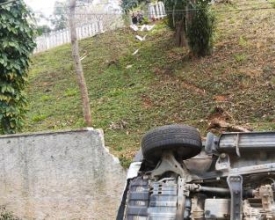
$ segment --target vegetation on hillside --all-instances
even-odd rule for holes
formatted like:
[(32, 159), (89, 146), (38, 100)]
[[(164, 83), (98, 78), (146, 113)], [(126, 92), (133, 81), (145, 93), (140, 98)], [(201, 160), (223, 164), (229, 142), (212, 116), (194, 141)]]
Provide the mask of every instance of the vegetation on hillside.
[(6, 206), (0, 206), (0, 220), (20, 220), (19, 218), (15, 216), (12, 212), (7, 211)]
[(0, 134), (14, 133), (21, 130), (23, 118), (26, 111), (26, 104), (27, 106), (24, 90), (26, 84), (30, 57), (35, 47), (35, 39), (36, 33), (32, 24), (33, 20), (29, 10), (23, 1), (22, 0), (17, 1), (0, 1), (0, 39), (1, 43), (0, 50)]
[[(166, 18), (167, 24), (175, 33), (175, 44), (180, 47), (187, 46), (189, 47), (190, 52), (193, 56), (202, 57), (210, 54), (212, 50), (212, 43), (214, 24), (214, 16), (209, 9), (211, 0), (195, 0), (191, 1), (187, 0), (180, 0), (176, 1), (172, 0), (165, 0), (164, 3), (167, 14)], [(139, 8), (141, 8), (145, 5), (146, 9), (148, 6), (150, 1), (138, 0), (122, 0), (121, 6), (125, 12)], [(154, 17), (149, 17), (145, 16), (146, 20), (154, 20)], [(144, 15), (148, 15), (147, 13)]]
[[(84, 71), (88, 86), (95, 129), (100, 127), (104, 130), (106, 144), (114, 154), (121, 159), (122, 164), (126, 166), (139, 147), (140, 138), (147, 130), (155, 126), (174, 123), (182, 123), (197, 127), (204, 136), (209, 129), (209, 123), (216, 118), (235, 124), (244, 126), (254, 130), (268, 130), (275, 129), (275, 73), (275, 14), (271, 4), (265, 1), (260, 4), (253, 1), (239, 1), (231, 4), (219, 4), (213, 7), (216, 17), (216, 28), (213, 55), (199, 59), (190, 57), (187, 49), (175, 47), (172, 33), (163, 22), (158, 22), (155, 28), (149, 33), (145, 41), (140, 42), (135, 39), (136, 34), (129, 27), (100, 35), (81, 41), (80, 46), (80, 53), (87, 56), (83, 61)], [(29, 132), (49, 130), (75, 129), (83, 126), (80, 96), (72, 64), (70, 46), (66, 45), (34, 56), (30, 74), (30, 84), (27, 92), (30, 102), (29, 111), (24, 131)], [(139, 52), (135, 55), (131, 54), (139, 47)]]

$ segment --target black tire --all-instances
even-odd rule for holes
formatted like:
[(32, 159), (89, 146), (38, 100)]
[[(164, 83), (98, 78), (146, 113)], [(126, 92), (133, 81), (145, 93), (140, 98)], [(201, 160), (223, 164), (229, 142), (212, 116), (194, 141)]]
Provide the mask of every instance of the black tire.
[(167, 150), (172, 150), (176, 157), (182, 160), (190, 158), (195, 156), (201, 152), (202, 146), (201, 138), (199, 132), (193, 127), (185, 125), (173, 124), (175, 125), (167, 125), (155, 128), (147, 132), (142, 139), (141, 146), (144, 159), (148, 161), (155, 162), (161, 159), (162, 153)]

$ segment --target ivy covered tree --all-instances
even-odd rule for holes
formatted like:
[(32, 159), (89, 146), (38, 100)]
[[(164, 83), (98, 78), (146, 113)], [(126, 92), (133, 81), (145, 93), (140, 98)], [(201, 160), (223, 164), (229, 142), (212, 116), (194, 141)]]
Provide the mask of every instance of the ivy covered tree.
[(23, 118), (26, 111), (27, 103), (24, 91), (27, 81), (29, 62), (30, 56), (36, 45), (34, 40), (36, 35), (34, 23), (29, 10), (22, 0), (10, 1), (12, 0), (0, 0), (0, 42), (1, 40), (0, 49), (0, 133), (8, 134), (15, 133), (21, 129), (23, 125)]

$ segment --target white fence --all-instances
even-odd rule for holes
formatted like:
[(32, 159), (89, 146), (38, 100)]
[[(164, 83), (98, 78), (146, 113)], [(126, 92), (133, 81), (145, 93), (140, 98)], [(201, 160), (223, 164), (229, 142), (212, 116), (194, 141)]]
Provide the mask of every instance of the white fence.
[(163, 2), (159, 1), (159, 2), (150, 3), (149, 6), (149, 17), (151, 20), (160, 19), (164, 18), (166, 15), (165, 7)]
[[(63, 30), (52, 32), (46, 35), (43, 35), (37, 38), (36, 41), (37, 46), (34, 52), (34, 53), (38, 53), (67, 43), (70, 43), (70, 33), (69, 29), (63, 29)], [(83, 39), (89, 37), (95, 36), (96, 34), (104, 32), (103, 31), (103, 25), (102, 21), (97, 21), (90, 23), (76, 28), (77, 34), (77, 38), (79, 39)]]
[[(115, 15), (113, 14), (105, 16), (101, 15), (91, 15), (91, 18), (87, 13), (86, 18), (92, 21), (78, 27), (77, 28), (77, 38), (82, 39), (94, 36), (97, 34), (104, 32), (103, 27), (104, 29), (113, 30), (124, 25), (121, 14)], [(47, 50), (70, 42), (70, 33), (69, 29), (62, 29), (64, 30), (48, 33), (50, 34), (39, 36), (36, 40), (37, 46), (34, 53), (42, 52)], [(159, 1), (160, 2), (150, 3), (149, 6), (149, 19), (153, 20), (160, 19), (166, 16), (165, 8), (163, 2)]]

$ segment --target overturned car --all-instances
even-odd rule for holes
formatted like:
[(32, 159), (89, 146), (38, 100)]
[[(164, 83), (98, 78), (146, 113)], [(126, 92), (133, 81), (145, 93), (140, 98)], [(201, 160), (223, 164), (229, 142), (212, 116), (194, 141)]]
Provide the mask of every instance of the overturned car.
[(208, 220), (228, 219), (233, 220), (268, 220), (275, 219), (275, 206), (274, 202), (275, 182), (275, 132), (243, 132), (225, 133), (219, 136), (209, 133), (203, 143), (197, 129), (189, 126), (176, 124), (163, 126), (152, 129), (144, 135), (141, 144), (141, 149), (130, 166), (128, 173), (127, 182), (118, 213), (117, 220)]

